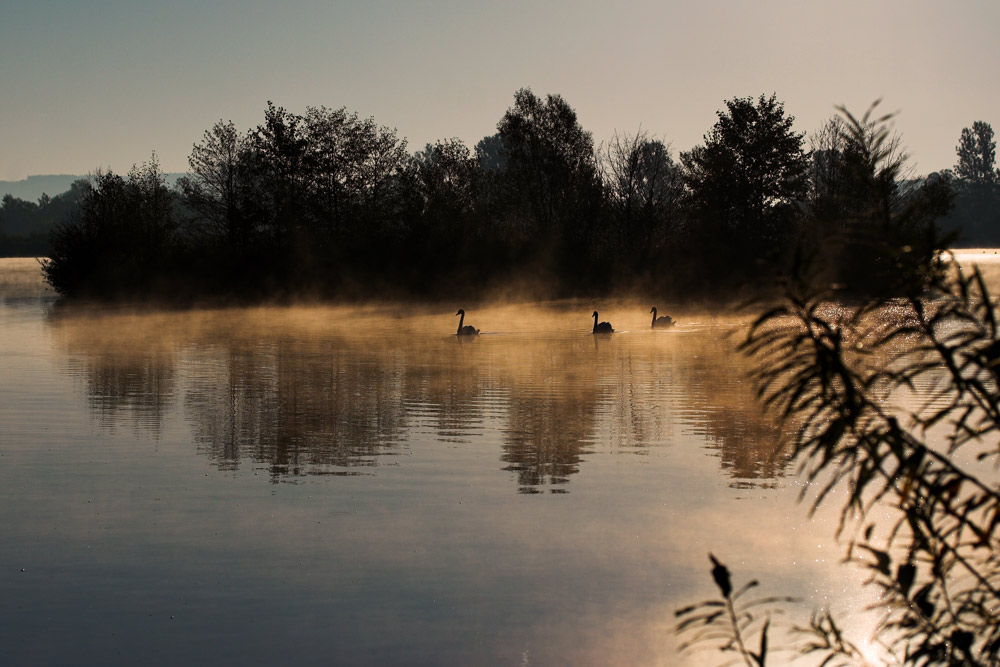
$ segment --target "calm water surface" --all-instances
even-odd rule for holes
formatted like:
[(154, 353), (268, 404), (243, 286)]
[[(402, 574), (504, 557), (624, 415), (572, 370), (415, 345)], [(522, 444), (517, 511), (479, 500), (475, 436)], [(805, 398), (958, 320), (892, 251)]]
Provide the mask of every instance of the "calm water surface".
[[(735, 317), (673, 312), (667, 303), (654, 304), (681, 321), (672, 331), (649, 330), (649, 303), (559, 303), (489, 307), (318, 306), (155, 312), (62, 307), (41, 283), (35, 260), (0, 261), (0, 665), (696, 665), (717, 663), (716, 654), (677, 655), (673, 610), (713, 595), (707, 552), (712, 551), (736, 570), (738, 581), (759, 577), (768, 592), (802, 596), (804, 611), (817, 604), (856, 609), (869, 600), (840, 561), (830, 520), (808, 520), (795, 499), (800, 486), (775, 458), (775, 431), (760, 415), (744, 377), (747, 362), (731, 353)], [(595, 307), (622, 332), (596, 339), (589, 332)], [(454, 335), (459, 307), (483, 335), (468, 341)]]

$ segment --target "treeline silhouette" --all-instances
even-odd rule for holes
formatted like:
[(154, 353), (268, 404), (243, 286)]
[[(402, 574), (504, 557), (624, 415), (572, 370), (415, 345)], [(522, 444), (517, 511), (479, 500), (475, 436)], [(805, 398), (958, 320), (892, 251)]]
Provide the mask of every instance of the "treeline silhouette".
[(81, 179), (74, 182), (69, 190), (53, 197), (43, 193), (37, 202), (28, 201), (6, 193), (0, 201), (0, 256), (5, 257), (30, 256), (47, 256), (51, 250), (49, 236), (56, 227), (77, 212), (84, 195), (89, 186), (86, 180)]
[(639, 290), (677, 299), (741, 297), (770, 285), (798, 262), (822, 260), (827, 279), (855, 293), (920, 287), (935, 269), (934, 256), (943, 243), (935, 223), (949, 212), (967, 177), (946, 172), (918, 180), (907, 178), (899, 138), (890, 131), (891, 115), (854, 117), (845, 109), (807, 141), (774, 95), (728, 100), (701, 145), (672, 159), (669, 145), (641, 130), (597, 145), (559, 94), (542, 97), (522, 88), (497, 124), (497, 131), (471, 149), (457, 139), (441, 140), (411, 154), (394, 130), (342, 109), (308, 108), (301, 116), (269, 103), (261, 125), (242, 133), (230, 122), (217, 122), (191, 150), (188, 174), (168, 189), (155, 157), (126, 176), (98, 172), (82, 189), (78, 211), (50, 233), (50, 260), (43, 266), (46, 279), (62, 295), (108, 297), (158, 296), (185, 299), (209, 297), (476, 297), (512, 291), (528, 296), (565, 296)]

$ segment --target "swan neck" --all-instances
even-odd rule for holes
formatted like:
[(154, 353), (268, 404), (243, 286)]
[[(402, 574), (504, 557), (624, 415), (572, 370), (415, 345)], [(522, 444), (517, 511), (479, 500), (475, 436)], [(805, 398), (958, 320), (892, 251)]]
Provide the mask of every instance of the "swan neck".
[(460, 313), (460, 319), (457, 331), (457, 333), (461, 333), (464, 320), (464, 312)]

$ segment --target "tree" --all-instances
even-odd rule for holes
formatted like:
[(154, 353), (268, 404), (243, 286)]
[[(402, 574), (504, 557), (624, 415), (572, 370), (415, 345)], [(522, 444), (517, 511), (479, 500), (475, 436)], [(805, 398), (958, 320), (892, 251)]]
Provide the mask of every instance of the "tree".
[(488, 172), (500, 172), (505, 169), (507, 162), (502, 140), (499, 133), (485, 137), (478, 142), (475, 147), (475, 151), (481, 170)]
[(40, 206), (32, 202), (24, 200), (7, 193), (0, 201), (0, 234), (12, 236), (26, 236), (31, 233), (37, 219)]
[(844, 170), (841, 168), (845, 146), (844, 138), (845, 122), (841, 116), (835, 114), (817, 130), (809, 136), (809, 149), (810, 170), (808, 204), (811, 218), (821, 225), (827, 225), (840, 217), (840, 202), (845, 195), (846, 187)]
[(188, 160), (190, 173), (178, 180), (178, 185), (185, 198), (185, 204), (198, 215), (197, 226), (213, 237), (223, 240), (231, 249), (240, 248), (248, 245), (250, 233), (241, 195), (241, 191), (246, 187), (245, 181), (246, 138), (239, 135), (232, 121), (224, 122), (220, 120), (210, 129), (205, 132), (202, 142), (194, 145)]
[(8, 194), (0, 201), (0, 254), (7, 256), (48, 256), (51, 252), (49, 241), (49, 235), (54, 228), (78, 210), (84, 193), (89, 186), (85, 180), (78, 180), (73, 182), (68, 190), (51, 197), (43, 192), (36, 205)]
[(841, 126), (840, 139), (843, 147), (838, 166), (845, 186), (840, 202), (841, 208), (839, 212), (842, 217), (888, 224), (901, 203), (900, 188), (907, 156), (898, 136), (892, 133), (890, 123), (896, 114), (890, 113), (877, 118), (872, 116), (881, 100), (876, 100), (859, 119), (842, 106), (837, 108), (846, 120)]
[(366, 233), (378, 236), (391, 232), (394, 224), (399, 222), (399, 179), (403, 174), (407, 157), (406, 140), (398, 138), (396, 129), (377, 125), (372, 117), (361, 122), (357, 127), (352, 143), (353, 177), (351, 183), (361, 200), (361, 218), (367, 225)]
[(357, 113), (349, 114), (345, 108), (335, 109), (308, 107), (304, 119), (304, 134), (307, 147), (305, 157), (306, 184), (311, 215), (319, 221), (319, 225), (328, 231), (336, 233), (344, 230), (360, 206), (357, 194), (351, 190), (354, 167), (353, 163), (356, 150), (352, 145), (359, 123)]
[(522, 207), (518, 199), (515, 186), (506, 176), (507, 158), (501, 135), (497, 133), (483, 138), (475, 145), (475, 156), (478, 164), (479, 178), (479, 185), (477, 197), (477, 209), (480, 213), (479, 222), (480, 232), (484, 231), (504, 242), (505, 247), (515, 247), (524, 237), (525, 225), (521, 224), (519, 219), (524, 217), (516, 210)]
[(613, 217), (613, 224), (622, 254), (630, 258), (630, 265), (633, 269), (636, 262), (643, 266), (662, 249), (671, 227), (676, 223), (679, 216), (678, 210), (683, 187), (680, 167), (672, 159), (667, 145), (640, 129), (633, 135), (626, 135), (616, 132), (610, 141), (602, 146), (600, 152), (600, 164), (606, 199)]
[(958, 160), (955, 170), (959, 178), (978, 185), (997, 185), (1000, 181), (1000, 171), (995, 167), (996, 145), (993, 128), (985, 121), (976, 121), (971, 128), (964, 128), (961, 133), (959, 144), (956, 148)]
[(702, 277), (708, 280), (715, 278), (718, 269), (724, 266), (730, 281), (742, 282), (760, 272), (759, 262), (779, 258), (792, 239), (793, 226), (807, 192), (807, 158), (803, 150), (803, 135), (792, 131), (794, 117), (785, 115), (784, 106), (773, 95), (756, 99), (736, 98), (726, 102), (726, 109), (717, 112), (718, 121), (704, 137), (705, 144), (681, 154), (691, 226), (688, 231), (693, 253), (705, 272)]
[(52, 253), (42, 268), (46, 281), (62, 295), (89, 294), (100, 296), (143, 293), (166, 279), (175, 246), (177, 226), (174, 196), (167, 187), (155, 154), (150, 161), (130, 170), (127, 179), (110, 172), (98, 172), (84, 192), (79, 211), (54, 229), (50, 235)]
[(995, 150), (996, 144), (992, 127), (983, 121), (976, 121), (971, 128), (963, 128), (957, 149), (958, 161), (955, 170), (954, 186), (956, 191), (955, 207), (946, 224), (957, 231), (963, 244), (988, 245), (1000, 243), (1000, 173), (995, 166)]
[[(488, 271), (490, 263), (502, 258), (504, 253), (496, 246), (489, 247), (486, 257), (478, 256), (476, 250), (486, 248), (484, 242), (485, 230), (478, 225), (477, 205), (483, 179), (478, 160), (461, 140), (452, 138), (425, 145), (425, 150), (415, 152), (407, 161), (406, 172), (401, 178), (400, 191), (407, 227), (404, 238), (407, 250), (404, 256), (405, 262), (412, 270), (410, 282), (444, 280), (470, 282), (469, 272)], [(451, 258), (446, 265), (442, 266), (441, 257)], [(461, 272), (462, 278), (455, 278)]]
[(295, 232), (310, 225), (306, 216), (305, 197), (305, 158), (307, 151), (307, 142), (302, 130), (305, 119), (269, 102), (265, 114), (264, 123), (250, 134), (251, 152), (248, 164), (254, 176), (258, 214), (262, 217), (261, 226), (280, 247), (287, 248), (294, 244)]
[(543, 100), (526, 88), (516, 91), (514, 106), (507, 110), (497, 127), (506, 161), (503, 171), (505, 178), (518, 194), (518, 210), (529, 231), (551, 239), (559, 238), (579, 246), (587, 234), (591, 208), (600, 195), (592, 136), (580, 126), (576, 113), (561, 96), (550, 94)]
[(479, 162), (460, 139), (449, 139), (426, 145), (423, 151), (416, 152), (409, 161), (409, 168), (415, 173), (417, 190), (422, 204), (422, 217), (433, 220), (436, 226), (445, 225), (451, 222), (458, 224), (474, 210), (476, 195), (476, 183), (479, 172)]
[(952, 205), (953, 194), (946, 178), (929, 177), (922, 182), (906, 178), (906, 154), (899, 136), (892, 132), (893, 113), (876, 116), (878, 100), (857, 118), (843, 106), (838, 107), (842, 118), (835, 124), (836, 149), (826, 154), (832, 186), (822, 193), (819, 238), (831, 271), (828, 280), (855, 294), (919, 292), (929, 283), (938, 267), (937, 252), (944, 245), (935, 222), (945, 215)]
[(78, 179), (73, 182), (68, 190), (50, 198), (46, 206), (40, 208), (40, 214), (43, 220), (43, 226), (47, 234), (54, 227), (65, 220), (79, 209), (84, 196), (88, 188), (88, 182), (84, 179)]

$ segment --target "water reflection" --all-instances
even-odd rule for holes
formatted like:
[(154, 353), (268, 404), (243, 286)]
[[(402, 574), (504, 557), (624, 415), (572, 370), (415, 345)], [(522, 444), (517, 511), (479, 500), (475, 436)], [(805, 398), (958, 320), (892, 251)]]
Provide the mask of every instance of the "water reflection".
[(691, 318), (669, 331), (651, 331), (640, 306), (607, 311), (622, 328), (620, 333), (595, 338), (581, 324), (582, 304), (563, 303), (518, 308), (515, 326), (509, 307), (477, 310), (482, 336), (463, 338), (450, 332), (452, 322), (440, 312), (416, 312), (400, 318), (392, 308), (297, 307), (150, 313), (53, 311), (48, 320), (55, 341), (66, 353), (68, 372), (81, 379), (98, 422), (109, 429), (125, 423), (157, 434), (168, 412), (182, 409), (199, 452), (228, 472), (247, 464), (266, 468), (275, 482), (307, 475), (351, 475), (371, 473), (391, 455), (407, 453), (426, 436), (460, 446), (479, 441), (497, 449), (498, 470), (510, 475), (520, 493), (563, 492), (593, 451), (642, 455), (651, 448), (669, 446), (687, 434), (697, 435), (718, 453), (721, 468), (736, 486), (770, 484), (784, 469), (773, 426), (762, 418), (744, 376), (748, 362), (732, 353), (733, 322)]
[(685, 386), (692, 423), (696, 433), (706, 438), (719, 453), (721, 469), (734, 479), (733, 484), (739, 486), (766, 484), (782, 474), (785, 463), (776, 424), (760, 413), (759, 405), (754, 398), (751, 383), (746, 377), (750, 369), (748, 360), (734, 357), (732, 350), (736, 342), (737, 332), (733, 331), (728, 335), (720, 336), (708, 334), (702, 337), (685, 363), (676, 365), (677, 380)]
[(85, 318), (63, 317), (59, 310), (54, 310), (50, 321), (57, 324), (53, 329), (68, 353), (67, 364), (70, 373), (84, 382), (92, 414), (101, 426), (110, 429), (126, 426), (146, 432), (155, 438), (159, 436), (163, 422), (175, 396), (177, 358), (172, 343), (157, 335), (164, 316), (120, 316), (108, 318)]
[(589, 340), (568, 338), (558, 343), (525, 345), (520, 353), (520, 366), (503, 368), (509, 386), (508, 415), (503, 431), (503, 461), (507, 464), (505, 469), (516, 474), (520, 492), (526, 493), (538, 492), (542, 486), (551, 486), (553, 492), (562, 492), (571, 475), (577, 473), (589, 439), (595, 431), (603, 391), (598, 382), (601, 357), (599, 349), (588, 354)]
[(308, 344), (285, 340), (223, 341), (214, 340), (208, 345), (200, 344), (190, 359), (191, 376), (185, 396), (185, 405), (199, 448), (223, 468), (234, 469), (244, 458), (267, 465), (273, 478), (290, 475), (343, 473), (339, 468), (375, 466), (376, 456), (394, 447), (405, 419), (400, 394), (400, 377), (389, 359), (376, 360), (331, 341), (313, 341)]

